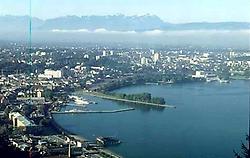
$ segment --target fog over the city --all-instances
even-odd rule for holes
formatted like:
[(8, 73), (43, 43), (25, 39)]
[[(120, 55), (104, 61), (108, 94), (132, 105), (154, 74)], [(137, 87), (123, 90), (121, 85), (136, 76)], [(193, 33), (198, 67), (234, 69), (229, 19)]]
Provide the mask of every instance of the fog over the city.
[[(101, 43), (104, 42), (119, 42), (159, 44), (180, 46), (183, 45), (204, 46), (221, 47), (244, 48), (249, 48), (250, 42), (250, 23), (246, 22), (213, 22), (178, 23), (180, 24), (166, 22), (154, 15), (131, 16), (119, 15), (109, 15), (105, 16), (66, 16), (45, 20), (33, 17), (32, 20), (32, 41), (35, 42), (97, 42)], [(29, 37), (29, 16), (0, 16), (0, 40), (17, 41), (28, 41)]]
[[(250, 30), (227, 30), (202, 30), (170, 31), (162, 31), (158, 30), (141, 32), (127, 31), (129, 32), (109, 31), (103, 29), (99, 29), (94, 31), (80, 30), (62, 30), (40, 31), (34, 31), (32, 36), (33, 42), (100, 42), (98, 43), (107, 42), (119, 42), (146, 43), (172, 45), (177, 45), (209, 46), (216, 47), (249, 48), (250, 42)], [(22, 41), (23, 42), (28, 41), (28, 31), (19, 31), (17, 32), (0, 32), (0, 40), (18, 41)]]

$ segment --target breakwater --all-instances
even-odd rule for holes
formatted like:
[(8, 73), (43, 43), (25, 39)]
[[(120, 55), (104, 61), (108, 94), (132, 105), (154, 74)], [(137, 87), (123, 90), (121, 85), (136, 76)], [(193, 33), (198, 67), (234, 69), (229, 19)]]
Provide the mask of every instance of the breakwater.
[(75, 110), (69, 111), (57, 111), (51, 113), (54, 114), (71, 114), (86, 113), (117, 113), (129, 111), (136, 110), (133, 108), (125, 108), (127, 109), (112, 110), (108, 110), (96, 111), (88, 110), (84, 111), (86, 110), (82, 110), (74, 111)]

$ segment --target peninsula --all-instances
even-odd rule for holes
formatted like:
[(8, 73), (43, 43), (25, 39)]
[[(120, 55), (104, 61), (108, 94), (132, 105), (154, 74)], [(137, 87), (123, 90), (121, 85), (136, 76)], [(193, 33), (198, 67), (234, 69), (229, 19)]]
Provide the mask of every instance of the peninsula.
[(152, 106), (160, 107), (165, 108), (165, 107), (170, 108), (177, 108), (174, 106), (170, 105), (166, 105), (165, 102), (164, 98), (152, 97), (151, 98), (151, 94), (147, 93), (137, 94), (128, 94), (110, 93), (105, 93), (89, 91), (83, 91), (88, 95), (98, 97), (104, 99), (112, 100), (117, 101), (130, 103), (143, 105)]

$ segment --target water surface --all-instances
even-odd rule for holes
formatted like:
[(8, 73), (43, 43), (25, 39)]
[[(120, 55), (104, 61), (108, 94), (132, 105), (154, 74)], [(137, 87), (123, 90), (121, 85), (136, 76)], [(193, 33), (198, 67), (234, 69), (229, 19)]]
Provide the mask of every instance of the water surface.
[(84, 96), (80, 91), (75, 94), (92, 100), (98, 102), (98, 104), (89, 105), (87, 109), (99, 110), (120, 109), (122, 108), (133, 107), (137, 110), (122, 113), (110, 114), (78, 114), (54, 115), (55, 119), (62, 127), (86, 138), (93, 140), (98, 136), (115, 136), (119, 138), (124, 142), (120, 145), (109, 149), (127, 158), (198, 158), (229, 158), (234, 156), (233, 151), (234, 149), (238, 150), (241, 142), (247, 132), (248, 118), (248, 106), (249, 82), (243, 81), (234, 81), (230, 84), (210, 83), (175, 84), (169, 85), (146, 85), (129, 87), (116, 90), (116, 92), (129, 93), (135, 93), (148, 92), (155, 96), (164, 97), (167, 103), (171, 105), (175, 105), (177, 109), (169, 108), (163, 109), (155, 108), (139, 105), (134, 105), (107, 100), (88, 96)]

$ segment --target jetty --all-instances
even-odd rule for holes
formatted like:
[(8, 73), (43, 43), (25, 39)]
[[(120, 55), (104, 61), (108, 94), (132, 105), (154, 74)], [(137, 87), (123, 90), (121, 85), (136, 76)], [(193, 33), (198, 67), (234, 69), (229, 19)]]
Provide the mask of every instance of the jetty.
[(54, 111), (50, 113), (54, 114), (74, 114), (89, 113), (119, 113), (129, 111), (136, 110), (133, 108), (126, 108), (126, 109), (110, 110), (95, 111), (91, 110), (81, 110), (73, 111), (75, 110), (71, 111)]

